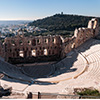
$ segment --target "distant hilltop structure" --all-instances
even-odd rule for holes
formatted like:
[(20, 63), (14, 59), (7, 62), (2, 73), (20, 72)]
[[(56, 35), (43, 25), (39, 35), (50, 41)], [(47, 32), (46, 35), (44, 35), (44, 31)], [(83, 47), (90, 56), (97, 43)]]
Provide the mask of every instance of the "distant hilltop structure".
[(61, 12), (61, 15), (63, 15), (63, 12)]
[[(64, 58), (68, 52), (69, 52), (75, 48), (76, 48), (82, 44), (86, 41), (91, 38), (93, 38), (99, 34), (99, 23), (98, 19), (94, 18), (88, 22), (88, 24), (87, 28), (81, 28), (75, 29), (74, 34), (71, 38), (67, 37), (64, 39), (62, 36), (58, 35), (50, 36), (46, 36), (24, 37), (24, 35), (18, 35), (14, 37), (7, 37), (2, 45), (2, 43), (0, 43), (0, 56), (1, 56), (7, 61), (13, 63), (13, 62), (18, 63), (18, 62), (39, 61), (45, 60), (49, 61), (54, 60), (58, 58)], [(60, 13), (63, 14), (63, 12)]]

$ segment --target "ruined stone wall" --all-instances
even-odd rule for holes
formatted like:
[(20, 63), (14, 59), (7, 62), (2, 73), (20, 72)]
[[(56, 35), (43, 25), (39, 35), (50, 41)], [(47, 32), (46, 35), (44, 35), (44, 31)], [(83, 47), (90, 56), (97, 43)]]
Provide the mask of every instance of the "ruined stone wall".
[(74, 36), (72, 38), (68, 38), (64, 40), (68, 40), (64, 42), (62, 46), (62, 58), (66, 56), (66, 54), (75, 48), (76, 48), (82, 44), (86, 41), (91, 38), (93, 38), (99, 34), (99, 23), (97, 19), (94, 19), (90, 20), (88, 24), (88, 28), (79, 28), (74, 31)]
[[(0, 49), (0, 55), (2, 55), (2, 53), (6, 61), (8, 61), (10, 57), (11, 58), (27, 58), (45, 56), (49, 56), (56, 55), (54, 56), (64, 58), (68, 52), (69, 52), (75, 48), (76, 48), (82, 44), (86, 41), (91, 38), (93, 38), (98, 35), (99, 31), (99, 23), (97, 19), (93, 19), (89, 21), (88, 26), (87, 28), (79, 28), (74, 31), (74, 36), (70, 38), (68, 38), (68, 37), (64, 39), (60, 36), (59, 35), (51, 36), (43, 36), (27, 37), (21, 36), (19, 35), (14, 37), (10, 37), (6, 38), (4, 43), (3, 47), (0, 44), (0, 48), (1, 48), (3, 49)], [(4, 53), (3, 52), (4, 50)]]
[(19, 57), (25, 58), (35, 56), (33, 57), (43, 56), (58, 55), (59, 57), (61, 50), (61, 46), (62, 40), (61, 42), (60, 36), (44, 36), (28, 37), (20, 37), (18, 34), (18, 36), (10, 38), (6, 38), (5, 41), (5, 59), (8, 61), (9, 58), (21, 58)]

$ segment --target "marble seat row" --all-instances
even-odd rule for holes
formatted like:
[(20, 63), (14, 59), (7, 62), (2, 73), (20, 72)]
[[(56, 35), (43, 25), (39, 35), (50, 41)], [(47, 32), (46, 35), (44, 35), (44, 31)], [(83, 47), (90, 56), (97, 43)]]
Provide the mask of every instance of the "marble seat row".
[(19, 69), (15, 66), (8, 63), (4, 61), (1, 61), (0, 59), (0, 71), (6, 75), (13, 78), (21, 80), (32, 81), (32, 79), (31, 78), (27, 76), (22, 73), (21, 73), (20, 69)]
[(54, 66), (50, 65), (52, 64), (47, 65), (49, 64), (45, 65), (42, 65), (30, 66), (21, 67), (23, 68), (21, 69), (23, 72), (23, 73), (33, 78), (37, 78), (42, 77), (40, 78), (48, 76), (54, 72)]

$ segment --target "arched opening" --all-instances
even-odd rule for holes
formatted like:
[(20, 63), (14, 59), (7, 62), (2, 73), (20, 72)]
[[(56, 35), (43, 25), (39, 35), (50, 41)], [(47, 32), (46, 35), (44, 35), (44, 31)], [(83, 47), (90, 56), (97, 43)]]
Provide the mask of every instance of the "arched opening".
[(11, 40), (12, 46), (15, 46), (15, 41), (13, 40)]
[(48, 43), (48, 39), (45, 39), (45, 43), (49, 44)]
[(36, 40), (34, 38), (32, 41), (32, 45), (35, 46), (36, 44)]
[(19, 51), (19, 55), (20, 57), (24, 57), (24, 52), (23, 51)]
[(94, 21), (90, 22), (92, 23), (92, 30), (94, 26)]
[(19, 42), (20, 45), (23, 45), (23, 43), (21, 39)]
[(30, 52), (32, 52), (32, 56), (36, 56), (36, 50), (35, 49)]
[(44, 49), (44, 55), (48, 55), (47, 49)]
[(56, 44), (56, 38), (53, 38), (52, 42), (55, 44)]
[(31, 45), (31, 41), (29, 40), (28, 39), (28, 44)]
[(40, 45), (40, 39), (37, 39), (37, 45)]

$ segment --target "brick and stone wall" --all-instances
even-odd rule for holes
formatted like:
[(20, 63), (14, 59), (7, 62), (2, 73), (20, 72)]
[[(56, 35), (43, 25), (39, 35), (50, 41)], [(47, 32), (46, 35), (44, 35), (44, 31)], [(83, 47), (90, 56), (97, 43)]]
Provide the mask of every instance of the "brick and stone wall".
[(42, 36), (30, 37), (26, 37), (18, 35), (19, 36), (7, 38), (6, 37), (4, 46), (5, 50), (5, 58), (7, 62), (9, 59), (10, 58), (27, 58), (45, 56), (49, 56), (56, 55), (58, 57), (60, 56), (61, 48), (62, 41), (60, 37), (61, 36)]
[[(82, 44), (86, 41), (91, 38), (93, 38), (98, 35), (99, 31), (99, 24), (98, 19), (94, 19), (96, 18), (89, 20), (88, 27), (86, 28), (81, 28), (75, 29), (74, 34), (74, 36), (70, 38), (66, 37), (64, 40), (63, 37), (59, 35), (50, 36), (46, 36), (24, 37), (24, 35), (18, 35), (14, 37), (7, 37), (5, 40), (4, 44), (1, 44), (0, 42), (0, 54), (2, 57), (2, 53), (6, 61), (9, 61), (9, 59), (19, 59), (19, 60), (23, 58), (23, 60), (29, 60), (26, 58), (34, 58), (33, 60), (40, 57), (40, 59), (42, 59), (46, 57), (49, 57), (45, 59), (48, 60), (46, 61), (54, 59), (58, 57), (59, 58), (64, 58), (66, 54), (75, 48), (76, 48)], [(51, 59), (50, 58), (51, 56)]]
[(70, 38), (64, 39), (66, 40), (62, 45), (62, 55), (63, 57), (69, 52), (73, 49), (76, 48), (82, 44), (86, 41), (91, 38), (93, 38), (99, 34), (99, 24), (98, 20), (94, 18), (95, 19), (91, 19), (88, 24), (88, 27), (86, 28), (81, 28), (75, 29), (74, 34), (74, 36)]

